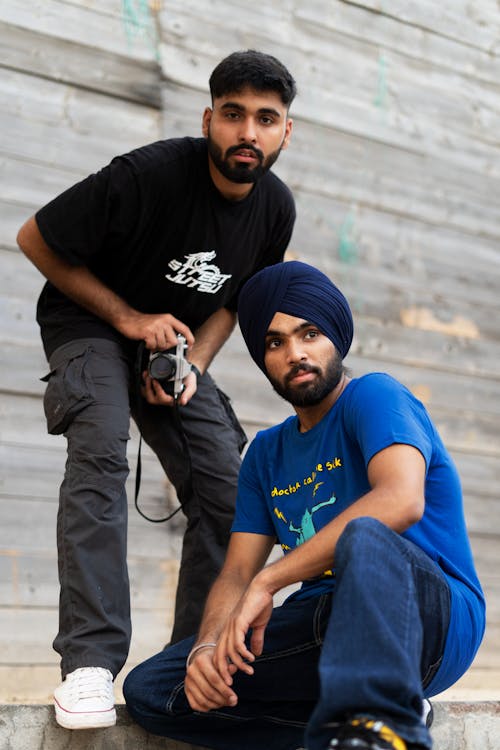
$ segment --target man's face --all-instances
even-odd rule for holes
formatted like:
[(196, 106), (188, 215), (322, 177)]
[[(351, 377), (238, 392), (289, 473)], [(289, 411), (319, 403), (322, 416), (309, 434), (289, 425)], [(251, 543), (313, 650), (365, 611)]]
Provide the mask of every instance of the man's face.
[(206, 108), (203, 118), (203, 134), (207, 138), (209, 155), (213, 167), (227, 180), (233, 183), (250, 184), (254, 183), (269, 169), (279, 156), (281, 150), (287, 148), (292, 128), (292, 121), (288, 118), (287, 108), (281, 101), (279, 95), (273, 92), (256, 92), (250, 89), (245, 89), (240, 92), (214, 99), (213, 109)]
[(317, 326), (309, 321), (278, 312), (272, 319), (266, 337), (265, 364), (267, 375), (276, 392), (295, 407), (315, 406), (330, 394), (341, 380), (343, 372), (342, 359), (331, 341), (319, 330)]

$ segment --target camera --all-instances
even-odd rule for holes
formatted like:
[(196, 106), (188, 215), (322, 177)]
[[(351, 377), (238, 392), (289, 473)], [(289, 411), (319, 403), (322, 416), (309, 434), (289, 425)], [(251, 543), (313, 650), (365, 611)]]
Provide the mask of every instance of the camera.
[(178, 341), (176, 347), (167, 350), (151, 353), (148, 364), (148, 374), (160, 383), (164, 391), (175, 398), (184, 390), (184, 385), (183, 380), (191, 371), (192, 367), (185, 357), (185, 352), (187, 348), (186, 338), (181, 334), (177, 334)]

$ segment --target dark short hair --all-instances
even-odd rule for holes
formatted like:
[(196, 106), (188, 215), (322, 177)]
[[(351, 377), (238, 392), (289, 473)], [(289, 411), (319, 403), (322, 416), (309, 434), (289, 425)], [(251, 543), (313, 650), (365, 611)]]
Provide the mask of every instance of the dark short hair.
[(296, 94), (296, 85), (295, 81), (285, 66), (276, 58), (271, 55), (254, 50), (247, 50), (234, 52), (222, 60), (213, 71), (209, 80), (209, 84), (212, 100), (228, 94), (238, 92), (248, 87), (258, 92), (272, 91), (278, 94), (288, 109)]

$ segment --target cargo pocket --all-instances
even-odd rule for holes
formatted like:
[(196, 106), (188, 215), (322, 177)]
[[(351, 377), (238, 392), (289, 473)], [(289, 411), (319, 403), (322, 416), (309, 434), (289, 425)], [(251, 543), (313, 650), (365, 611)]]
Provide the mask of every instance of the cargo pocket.
[(234, 411), (229, 397), (220, 389), (216, 385), (216, 389), (229, 421), (237, 436), (237, 444), (240, 455), (248, 441), (247, 436), (240, 423)]
[(47, 422), (47, 429), (50, 434), (63, 434), (70, 425), (76, 415), (92, 402), (95, 398), (95, 391), (91, 380), (86, 373), (86, 366), (88, 362), (90, 350), (87, 349), (64, 361), (40, 380), (47, 382), (47, 386), (44, 397), (44, 409)]

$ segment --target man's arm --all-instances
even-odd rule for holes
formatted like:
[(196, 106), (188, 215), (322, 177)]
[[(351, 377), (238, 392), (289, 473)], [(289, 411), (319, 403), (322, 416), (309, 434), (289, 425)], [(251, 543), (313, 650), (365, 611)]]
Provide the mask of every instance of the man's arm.
[[(248, 585), (265, 563), (272, 549), (274, 538), (258, 534), (236, 532), (232, 534), (224, 565), (209, 594), (197, 640), (195, 645), (217, 643), (224, 626)], [(197, 651), (187, 669), (185, 684), (185, 693), (193, 710), (206, 711), (226, 705), (235, 705), (237, 701), (236, 695), (223, 679), (214, 665), (214, 647), (207, 647)]]
[(207, 370), (215, 356), (227, 340), (234, 329), (236, 322), (236, 313), (226, 308), (220, 308), (207, 319), (195, 332), (195, 342), (189, 354), (189, 359), (199, 370), (202, 373)]
[[(368, 474), (371, 490), (345, 510), (307, 541), (279, 560), (267, 566), (256, 574), (231, 615), (220, 637), (215, 660), (216, 666), (228, 685), (232, 684), (232, 675), (237, 668), (251, 675), (254, 671), (250, 664), (262, 652), (265, 628), (270, 616), (268, 602), (276, 592), (291, 584), (318, 576), (334, 566), (336, 544), (346, 525), (354, 518), (365, 517), (376, 518), (400, 534), (421, 519), (424, 511), (425, 460), (417, 449), (409, 445), (395, 444), (375, 454), (368, 466)], [(251, 651), (245, 647), (245, 635), (252, 627)], [(232, 672), (228, 670), (228, 659), (233, 664)]]
[(142, 313), (129, 306), (124, 300), (103, 283), (85, 266), (74, 266), (57, 255), (47, 244), (43, 238), (34, 217), (30, 217), (19, 231), (17, 241), (23, 252), (46, 278), (65, 295), (80, 305), (107, 322), (124, 336), (134, 340), (143, 340), (147, 348), (153, 351), (174, 347), (177, 342), (177, 333), (183, 334), (189, 346), (193, 345), (194, 337), (189, 328), (170, 314), (148, 314)]

